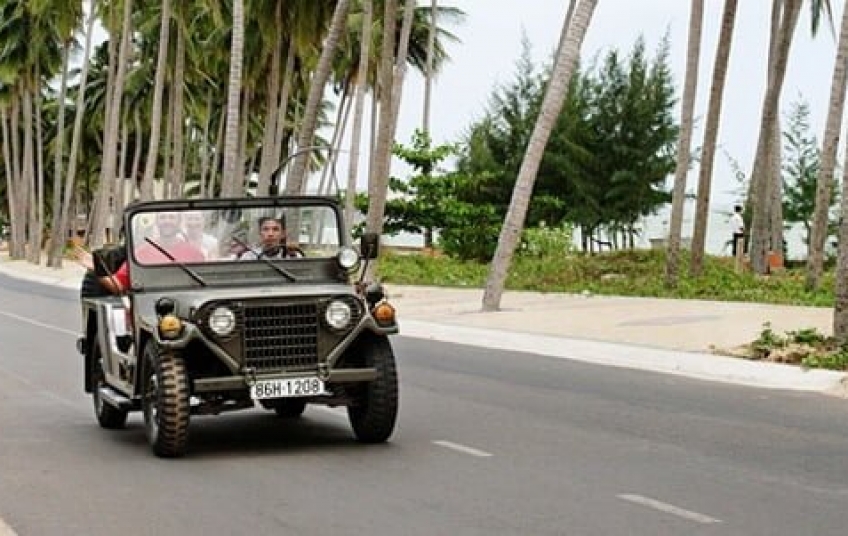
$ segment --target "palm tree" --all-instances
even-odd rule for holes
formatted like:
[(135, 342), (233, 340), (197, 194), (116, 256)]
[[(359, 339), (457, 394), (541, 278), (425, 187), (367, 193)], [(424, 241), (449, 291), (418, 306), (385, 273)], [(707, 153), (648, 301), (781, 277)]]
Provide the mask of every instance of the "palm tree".
[(712, 177), (723, 99), (736, 16), (738, 0), (725, 0), (724, 8), (711, 85), (700, 164), (695, 216), (691, 249), (690, 274), (697, 277), (702, 273), (709, 211)]
[(768, 270), (768, 254), (771, 248), (781, 246), (770, 244), (772, 186), (769, 181), (769, 174), (774, 142), (773, 130), (777, 122), (779, 105), (793, 33), (799, 16), (802, 0), (774, 0), (781, 3), (782, 10), (773, 50), (773, 61), (769, 61), (769, 73), (765, 96), (763, 102), (759, 138), (751, 179), (749, 201), (752, 211), (751, 237), (749, 250), (752, 268), (758, 273), (765, 274)]
[(164, 88), (167, 69), (168, 47), (170, 33), (171, 13), (171, 0), (163, 0), (161, 6), (157, 61), (156, 66), (154, 86), (148, 149), (140, 191), (142, 201), (154, 198), (154, 180), (156, 176), (160, 142)]
[[(302, 121), (298, 133), (296, 147), (300, 150), (312, 146), (316, 128), (320, 104), (323, 98), (324, 89), (331, 73), (332, 64), (345, 26), (349, 0), (338, 0), (333, 15), (327, 37), (324, 43), (321, 55), (314, 74), (310, 82), (310, 87)], [(286, 192), (290, 194), (298, 194), (302, 192), (306, 181), (307, 170), (311, 154), (307, 151), (303, 151), (296, 157), (286, 184)]]
[(243, 173), (238, 157), (238, 135), (239, 129), (242, 76), (245, 23), (244, 16), (244, 0), (233, 0), (231, 47), (227, 100), (223, 173), (221, 193), (222, 197), (234, 195), (237, 190), (237, 183), (243, 182)]
[(433, 79), (433, 66), (436, 30), (437, 30), (436, 22), (437, 0), (431, 0), (431, 17), (427, 43), (427, 61), (425, 75), (424, 106), (423, 115), (422, 128), (425, 133), (429, 135), (430, 127), (431, 98)]
[(354, 202), (356, 193), (357, 180), (360, 157), (360, 150), (365, 98), (368, 85), (368, 70), (371, 45), (373, 14), (373, 5), (372, 0), (363, 0), (362, 5), (363, 12), (360, 45), (359, 63), (356, 81), (355, 96), (354, 122), (352, 128), (350, 151), (350, 158), (345, 199), (345, 229), (350, 230), (353, 224), (355, 208)]
[[(371, 160), (369, 183), (369, 204), (366, 216), (366, 231), (374, 233), (382, 234), (383, 222), (387, 197), (392, 149), (396, 128), (400, 101), (407, 60), (408, 47), (416, 1), (406, 0), (400, 38), (395, 58), (392, 45), (394, 40), (386, 37), (395, 35), (392, 19), (396, 16), (397, 2), (386, 1), (384, 17), (383, 40), (381, 54), (381, 68), (379, 84), (380, 98), (380, 108), (379, 129)], [(373, 263), (370, 268), (374, 269)]]
[(677, 149), (677, 158), (673, 192), (670, 231), (665, 278), (666, 287), (676, 288), (678, 280), (681, 233), (686, 185), (689, 168), (690, 152), (693, 118), (698, 76), (698, 64), (700, 57), (701, 38), (703, 19), (703, 0), (692, 0), (689, 27), (685, 80), (681, 113), (681, 132)]
[(560, 39), (556, 59), (535, 126), (531, 135), (518, 175), (509, 208), (501, 232), (485, 288), (482, 305), (483, 311), (493, 311), (499, 309), (509, 267), (520, 237), (539, 166), (552, 129), (562, 108), (570, 82), (578, 61), (583, 40), (598, 0), (581, 0), (575, 10), (570, 24), (563, 26), (564, 39)]
[(844, 108), (848, 78), (848, 2), (844, 2), (843, 14), (834, 65), (830, 93), (830, 100), (824, 135), (820, 167), (816, 187), (815, 209), (813, 217), (813, 224), (810, 236), (805, 285), (808, 290), (818, 289), (823, 269), (824, 253), (829, 217), (830, 197), (833, 186), (833, 176), (835, 167)]
[[(68, 75), (70, 70), (70, 53), (75, 43), (73, 36), (82, 16), (82, 2), (71, 2), (59, 1), (56, 17), (64, 41), (63, 46), (63, 64), (60, 87), (58, 117), (54, 154), (54, 171), (51, 230), (51, 247), (48, 252), (47, 265), (57, 268), (62, 266), (62, 249), (67, 231), (67, 205), (63, 201), (63, 172), (65, 116), (67, 84)], [(88, 69), (88, 55), (90, 50), (92, 27), (96, 11), (95, 6), (90, 6), (89, 23), (86, 30), (86, 40), (83, 56), (83, 70)], [(76, 155), (72, 153), (68, 165)], [(77, 107), (78, 116), (82, 107)], [(66, 182), (71, 177), (66, 177)], [(87, 72), (81, 76), (86, 76)]]

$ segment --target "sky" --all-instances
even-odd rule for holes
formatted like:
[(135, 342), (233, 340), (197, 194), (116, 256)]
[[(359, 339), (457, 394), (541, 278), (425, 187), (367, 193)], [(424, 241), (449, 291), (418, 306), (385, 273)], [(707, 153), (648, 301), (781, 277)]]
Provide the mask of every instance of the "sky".
[[(549, 61), (560, 35), (569, 0), (439, 0), (439, 5), (459, 7), (467, 14), (464, 22), (450, 29), (462, 42), (449, 46), (450, 61), (436, 79), (433, 96), (431, 128), (435, 142), (456, 141), (470, 124), (484, 112), (488, 98), (497, 84), (507, 84), (513, 79), (524, 36), (529, 40), (533, 60), (540, 64)], [(708, 238), (708, 250), (720, 250), (732, 205), (739, 200), (738, 184), (726, 153), (735, 160), (746, 174), (750, 174), (757, 142), (766, 75), (765, 59), (768, 44), (771, 2), (763, 0), (745, 0), (739, 2), (719, 135), (720, 149), (716, 157), (712, 193), (713, 220)], [(684, 0), (599, 0), (582, 48), (582, 58), (587, 59), (615, 48), (628, 53), (639, 35), (644, 37), (649, 51), (655, 51), (666, 33), (670, 40), (670, 64), (678, 89), (682, 93), (691, 2)], [(812, 133), (821, 141), (827, 110), (837, 38), (828, 25), (823, 25), (815, 39), (811, 35), (807, 2), (795, 33), (782, 99), (782, 113), (788, 111), (792, 103), (804, 99), (811, 107)], [(693, 148), (701, 145), (716, 46), (724, 1), (706, 0), (695, 111), (696, 125), (693, 135)], [(421, 124), (423, 111), (423, 82), (420, 76), (409, 70), (397, 133), (398, 142), (408, 141), (412, 132)], [(687, 190), (695, 192), (698, 172), (696, 167), (688, 173)], [(841, 11), (834, 13), (834, 23), (838, 29)], [(686, 219), (683, 234), (687, 237)], [(665, 222), (661, 213), (659, 225)]]

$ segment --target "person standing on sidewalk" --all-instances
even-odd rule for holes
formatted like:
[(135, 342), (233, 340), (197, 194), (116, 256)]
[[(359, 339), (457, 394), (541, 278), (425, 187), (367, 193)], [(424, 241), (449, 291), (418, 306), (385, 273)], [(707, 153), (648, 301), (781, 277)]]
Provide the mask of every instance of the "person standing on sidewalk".
[(732, 241), (731, 248), (733, 257), (737, 256), (738, 247), (740, 252), (744, 252), (744, 243), (745, 229), (744, 220), (742, 215), (743, 209), (741, 205), (734, 205), (734, 212), (730, 220), (732, 231)]

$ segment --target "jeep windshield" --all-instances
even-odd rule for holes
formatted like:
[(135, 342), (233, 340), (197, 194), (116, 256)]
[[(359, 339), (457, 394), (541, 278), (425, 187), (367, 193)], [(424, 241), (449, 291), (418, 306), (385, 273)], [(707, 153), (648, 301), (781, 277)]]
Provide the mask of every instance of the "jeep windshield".
[(277, 272), (293, 281), (294, 277), (286, 270), (285, 265), (307, 259), (334, 259), (343, 243), (337, 210), (330, 204), (299, 204), (288, 206), (280, 201), (240, 200), (242, 202), (229, 204), (217, 202), (150, 203), (130, 210), (127, 231), (128, 244), (134, 263), (140, 266), (156, 266), (176, 264), (188, 269), (206, 264), (241, 263), (265, 264), (274, 267)]

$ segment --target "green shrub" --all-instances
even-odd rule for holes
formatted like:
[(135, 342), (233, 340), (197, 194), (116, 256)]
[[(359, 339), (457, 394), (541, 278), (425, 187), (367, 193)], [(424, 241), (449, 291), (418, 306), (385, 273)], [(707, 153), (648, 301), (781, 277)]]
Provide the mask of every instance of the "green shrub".
[(842, 348), (836, 351), (825, 353), (809, 355), (802, 360), (801, 365), (810, 368), (818, 368), (843, 371), (848, 369), (848, 349)]

